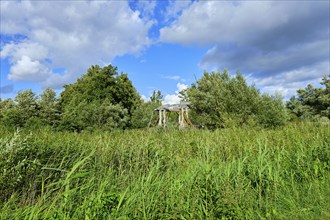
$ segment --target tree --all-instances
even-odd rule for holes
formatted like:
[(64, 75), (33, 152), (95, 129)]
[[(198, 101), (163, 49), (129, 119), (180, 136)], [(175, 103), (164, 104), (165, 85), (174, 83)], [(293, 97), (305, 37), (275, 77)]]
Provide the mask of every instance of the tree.
[(43, 123), (44, 124), (54, 126), (58, 125), (60, 118), (60, 112), (59, 103), (56, 97), (56, 93), (53, 89), (49, 88), (46, 88), (40, 96), (40, 101), (38, 102), (39, 108), (39, 116)]
[(323, 85), (325, 87), (322, 91), (321, 89), (321, 94), (319, 99), (322, 104), (322, 108), (320, 112), (321, 116), (328, 117), (329, 120), (330, 118), (330, 74), (327, 76), (325, 75), (322, 80), (321, 85)]
[[(230, 77), (226, 68), (222, 73), (218, 72), (205, 72), (202, 78), (200, 79), (187, 90), (187, 94), (192, 106), (191, 118), (196, 123), (207, 126), (209, 128), (213, 129), (217, 128), (251, 124), (258, 123), (265, 127), (269, 127), (278, 125), (277, 118), (273, 117), (268, 118), (268, 120), (258, 119), (262, 115), (266, 115), (266, 112), (270, 113), (274, 113), (273, 116), (280, 117), (284, 117), (285, 111), (284, 106), (279, 104), (279, 100), (273, 97), (267, 96), (262, 96), (255, 86), (248, 86), (243, 76), (239, 73), (234, 77)], [(273, 104), (275, 108), (267, 109), (267, 105)]]
[(129, 119), (127, 110), (118, 104), (114, 105), (107, 100), (101, 101), (97, 100), (92, 102), (82, 101), (76, 106), (68, 105), (62, 116), (61, 127), (67, 130), (80, 131), (87, 129), (105, 129), (109, 130), (118, 129), (122, 129), (126, 127)]
[[(132, 83), (128, 78), (126, 74), (117, 74), (117, 67), (110, 65), (102, 68), (97, 65), (89, 68), (86, 74), (79, 78), (75, 83), (64, 86), (65, 90), (61, 94), (60, 100), (63, 112), (63, 116), (61, 124), (65, 127), (81, 130), (85, 128), (94, 126), (97, 127), (107, 127), (112, 123), (108, 120), (113, 120), (113, 125), (110, 126), (116, 125), (120, 128), (130, 127), (129, 120), (134, 110), (140, 103), (140, 97)], [(95, 116), (103, 120), (91, 120), (91, 117)], [(109, 114), (112, 110), (113, 114)], [(103, 109), (102, 112), (98, 110)], [(116, 117), (122, 117), (119, 119)]]
[(284, 104), (282, 100), (282, 96), (279, 94), (275, 94), (274, 96), (270, 96), (270, 95), (265, 94), (259, 97), (259, 101), (258, 106), (256, 113), (256, 117), (255, 117), (258, 124), (263, 126), (264, 127), (274, 127), (284, 125), (288, 119), (288, 114)]
[(15, 108), (15, 102), (11, 99), (5, 99), (0, 102), (0, 120), (3, 125), (11, 126), (15, 126), (20, 120), (20, 118), (14, 118), (18, 116), (18, 114), (13, 114), (16, 109)]
[(315, 88), (310, 84), (304, 89), (299, 89), (297, 92), (297, 96), (293, 96), (287, 103), (286, 105), (290, 112), (293, 117), (304, 119), (317, 119), (322, 117), (330, 119), (330, 75), (323, 77), (321, 83), (323, 87)]
[(2, 123), (8, 126), (18, 127), (22, 127), (24, 126), (31, 120), (38, 117), (38, 113), (37, 96), (33, 93), (31, 89), (30, 89), (23, 91), (19, 92), (15, 98), (15, 103), (12, 99), (8, 99), (1, 101), (0, 108), (1, 112), (0, 115), (0, 119)]
[(162, 95), (160, 90), (154, 90), (152, 96), (150, 97), (150, 101), (153, 103), (157, 103), (159, 105), (163, 104), (162, 103), (162, 101), (163, 95)]
[(13, 113), (12, 117), (16, 118), (16, 126), (23, 127), (28, 121), (29, 120), (34, 117), (38, 117), (38, 112), (37, 97), (35, 93), (33, 93), (31, 89), (29, 89), (18, 93), (15, 99), (16, 104), (14, 109), (13, 110), (12, 115)]

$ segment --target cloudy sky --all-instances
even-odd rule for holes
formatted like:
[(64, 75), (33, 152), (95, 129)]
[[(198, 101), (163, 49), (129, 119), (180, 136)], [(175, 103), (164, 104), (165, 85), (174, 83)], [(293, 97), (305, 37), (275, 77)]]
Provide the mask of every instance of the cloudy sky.
[(308, 84), (318, 85), (323, 75), (330, 73), (330, 8), (329, 1), (167, 1), (58, 1), (12, 1), (1, 0), (1, 98), (13, 98), (20, 91), (30, 88), (39, 95), (45, 87), (51, 87), (60, 92), (63, 84), (72, 83), (92, 65), (104, 66), (110, 64), (117, 66), (119, 71), (127, 73), (140, 94), (145, 97), (149, 97), (153, 90), (158, 89), (163, 92), (165, 101), (170, 102), (177, 100), (177, 93), (200, 77), (204, 71), (222, 70), (226, 67), (233, 76), (239, 70), (250, 84), (254, 83), (261, 91), (272, 94), (277, 91), (287, 98), (293, 95), (298, 88), (303, 88)]

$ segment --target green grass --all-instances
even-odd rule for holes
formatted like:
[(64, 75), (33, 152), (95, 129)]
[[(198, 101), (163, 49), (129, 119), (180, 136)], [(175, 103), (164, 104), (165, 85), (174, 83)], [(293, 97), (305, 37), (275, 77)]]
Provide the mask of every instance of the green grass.
[(0, 219), (330, 219), (330, 125), (305, 124), (293, 124), (273, 130), (267, 130), (255, 128), (234, 128), (214, 131), (198, 130), (136, 130), (112, 132), (79, 133), (59, 132), (48, 130), (14, 132), (1, 128), (0, 153), (0, 167), (2, 174), (0, 178)]

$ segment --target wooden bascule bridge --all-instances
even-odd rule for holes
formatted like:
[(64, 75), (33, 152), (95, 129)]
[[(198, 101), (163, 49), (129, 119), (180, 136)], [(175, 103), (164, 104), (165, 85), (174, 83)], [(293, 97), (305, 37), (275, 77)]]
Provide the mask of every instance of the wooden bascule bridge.
[(190, 103), (188, 102), (183, 101), (179, 103), (181, 104), (166, 104), (159, 107), (154, 110), (157, 111), (158, 111), (158, 116), (157, 125), (160, 127), (166, 127), (167, 120), (167, 116), (171, 113), (173, 112), (177, 114), (178, 116), (178, 123), (179, 127), (183, 128), (184, 127), (194, 127), (189, 118), (188, 111), (188, 110), (190, 107)]

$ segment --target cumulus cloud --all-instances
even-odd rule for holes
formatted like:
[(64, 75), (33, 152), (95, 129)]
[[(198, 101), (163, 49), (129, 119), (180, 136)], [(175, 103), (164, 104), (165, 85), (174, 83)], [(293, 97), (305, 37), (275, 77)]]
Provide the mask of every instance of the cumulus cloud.
[(41, 82), (48, 78), (51, 74), (51, 73), (48, 69), (48, 68), (43, 65), (37, 60), (31, 60), (31, 58), (27, 56), (23, 55), (10, 69), (10, 74), (8, 75), (8, 79), (12, 80), (25, 81), (37, 82)]
[(188, 85), (181, 83), (177, 83), (177, 91), (176, 89), (175, 94), (169, 94), (165, 95), (164, 99), (163, 97), (163, 102), (161, 103), (166, 104), (176, 104), (180, 103), (181, 98), (180, 100), (179, 93), (183, 90), (184, 90), (188, 88)]
[(47, 58), (48, 51), (47, 48), (37, 43), (33, 42), (25, 41), (23, 41), (19, 43), (9, 43), (3, 46), (2, 50), (1, 51), (1, 58), (4, 58), (9, 57), (11, 62), (14, 63), (21, 59), (23, 56), (27, 56), (34, 60), (41, 60)]
[(51, 71), (45, 66), (45, 64), (48, 53), (47, 49), (43, 46), (37, 43), (26, 41), (18, 43), (11, 43), (7, 44), (2, 48), (1, 53), (1, 58), (8, 58), (11, 65), (9, 74), (7, 78), (11, 80), (22, 81), (37, 82), (41, 82), (45, 80), (52, 75)]
[[(39, 75), (39, 81), (52, 87), (61, 84), (71, 82), (87, 70), (90, 65), (99, 64), (110, 63), (114, 57), (126, 54), (139, 54), (146, 46), (150, 45), (151, 41), (148, 37), (148, 31), (154, 22), (144, 19), (140, 19), (140, 11), (133, 11), (125, 1), (37, 1), (1, 1), (1, 33), (7, 35), (14, 35), (18, 34), (27, 37), (24, 41), (7, 43), (1, 49), (1, 58), (8, 57), (12, 65), (10, 78), (25, 81), (36, 81), (37, 75)], [(57, 68), (64, 68), (67, 70), (60, 75), (51, 71)], [(31, 72), (23, 71), (22, 65), (29, 65), (34, 68)]]
[[(281, 87), (274, 80), (266, 86), (281, 90), (290, 85), (283, 80), (301, 85), (296, 82), (314, 82), (321, 78), (323, 74), (330, 72), (329, 62), (330, 58), (330, 28), (329, 1), (306, 1), (302, 2), (282, 1), (243, 1), (239, 2), (217, 1), (198, 1), (190, 5), (169, 27), (165, 27), (160, 30), (160, 37), (163, 42), (181, 43), (186, 45), (197, 44), (211, 47), (200, 62), (200, 66), (205, 69), (215, 66), (219, 69), (227, 68), (233, 70), (239, 70), (247, 75), (251, 75), (260, 82), (275, 78), (282, 81)], [(287, 95), (292, 90), (285, 90)], [(292, 91), (298, 88), (294, 87)]]

